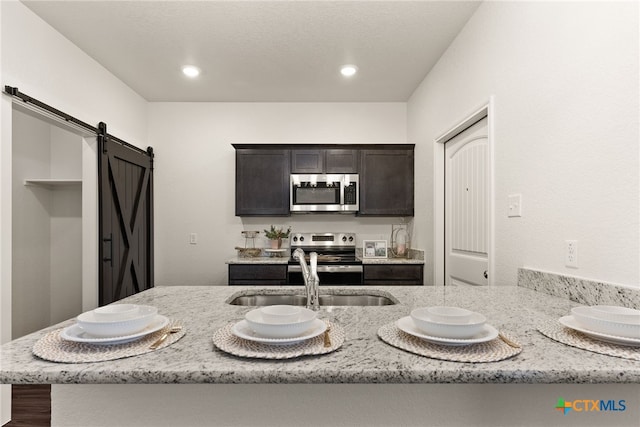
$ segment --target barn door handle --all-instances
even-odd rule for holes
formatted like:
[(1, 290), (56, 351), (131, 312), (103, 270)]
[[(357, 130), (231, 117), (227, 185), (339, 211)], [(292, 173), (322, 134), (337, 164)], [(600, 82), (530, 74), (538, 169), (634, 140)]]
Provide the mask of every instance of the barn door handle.
[(484, 278), (487, 279), (488, 279), (488, 272), (486, 269), (483, 274)]
[[(105, 256), (103, 256), (103, 261), (107, 261), (111, 263), (112, 266), (113, 251), (113, 247), (112, 234), (110, 233), (108, 237), (104, 238), (103, 237), (103, 247)], [(109, 248), (108, 246), (109, 250), (107, 251), (105, 246), (108, 242)]]

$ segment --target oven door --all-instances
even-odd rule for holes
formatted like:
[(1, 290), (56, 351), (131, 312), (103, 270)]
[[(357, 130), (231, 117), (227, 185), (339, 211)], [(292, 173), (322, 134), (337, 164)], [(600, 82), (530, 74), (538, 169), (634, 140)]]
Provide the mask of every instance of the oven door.
[[(317, 270), (320, 281), (320, 285), (337, 285), (341, 286), (358, 285), (362, 285), (363, 277), (363, 269), (362, 265), (319, 265)], [(288, 265), (288, 284), (304, 286), (304, 282), (300, 265)]]

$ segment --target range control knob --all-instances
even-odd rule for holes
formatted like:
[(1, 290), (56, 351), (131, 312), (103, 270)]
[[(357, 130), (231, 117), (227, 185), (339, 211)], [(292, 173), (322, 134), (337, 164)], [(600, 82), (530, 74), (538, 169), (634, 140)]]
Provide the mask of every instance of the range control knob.
[(342, 239), (343, 242), (346, 242), (347, 240), (346, 236), (343, 236)]
[(348, 238), (349, 242), (353, 242), (354, 239), (353, 236), (351, 236)]
[(297, 236), (294, 236), (293, 239), (294, 242), (297, 242), (298, 238)]
[(302, 242), (305, 240), (303, 236), (302, 236), (298, 239)]

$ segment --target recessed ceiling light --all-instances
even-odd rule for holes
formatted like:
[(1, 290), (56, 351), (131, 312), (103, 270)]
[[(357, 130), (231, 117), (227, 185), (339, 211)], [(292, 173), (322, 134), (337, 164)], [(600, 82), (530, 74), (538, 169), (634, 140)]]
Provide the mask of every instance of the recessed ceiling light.
[(190, 65), (186, 65), (182, 67), (182, 72), (188, 77), (193, 78), (197, 77), (200, 73), (200, 69), (197, 67)]
[(341, 69), (340, 71), (342, 75), (346, 77), (350, 77), (356, 74), (358, 70), (358, 67), (354, 65), (344, 65)]

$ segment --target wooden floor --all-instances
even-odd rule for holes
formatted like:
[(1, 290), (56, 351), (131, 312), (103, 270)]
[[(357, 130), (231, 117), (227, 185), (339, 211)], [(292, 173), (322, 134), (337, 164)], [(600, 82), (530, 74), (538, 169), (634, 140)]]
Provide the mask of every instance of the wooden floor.
[(8, 423), (4, 427), (42, 427), (51, 425), (51, 385), (12, 385), (12, 420)]

